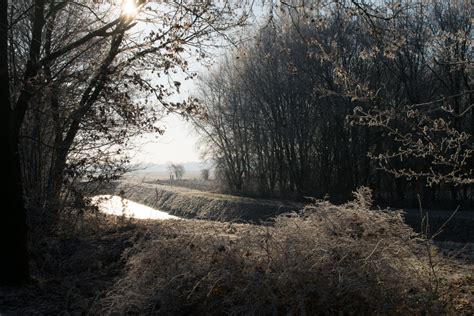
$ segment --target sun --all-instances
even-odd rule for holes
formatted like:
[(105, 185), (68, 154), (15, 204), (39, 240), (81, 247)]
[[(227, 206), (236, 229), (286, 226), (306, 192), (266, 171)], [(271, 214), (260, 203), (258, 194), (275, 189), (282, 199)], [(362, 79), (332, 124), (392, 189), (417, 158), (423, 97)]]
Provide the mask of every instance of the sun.
[(122, 0), (121, 7), (122, 15), (126, 16), (127, 17), (135, 17), (138, 13), (139, 8), (137, 3), (136, 0)]

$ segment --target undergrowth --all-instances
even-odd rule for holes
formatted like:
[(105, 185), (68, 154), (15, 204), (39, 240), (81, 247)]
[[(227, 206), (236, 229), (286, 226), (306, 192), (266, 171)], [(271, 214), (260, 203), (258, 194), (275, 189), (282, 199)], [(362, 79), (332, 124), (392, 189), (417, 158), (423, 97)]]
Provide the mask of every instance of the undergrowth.
[(370, 193), (358, 191), (355, 201), (339, 206), (322, 201), (317, 201), (300, 212), (278, 216), (271, 225), (259, 226), (198, 221), (175, 221), (156, 223), (149, 226), (140, 240), (123, 255), (128, 263), (126, 273), (94, 307), (94, 312), (103, 314), (114, 313), (162, 314), (167, 315), (192, 314), (224, 314), (239, 315), (347, 313), (352, 314), (434, 314), (445, 312), (448, 307), (433, 289), (430, 263), (424, 250), (423, 243), (403, 221), (400, 213), (370, 209)]
[[(283, 214), (265, 225), (255, 225), (192, 220), (142, 221), (93, 213), (83, 217), (68, 216), (55, 236), (38, 238), (32, 243), (31, 262), (34, 283), (24, 288), (0, 288), (0, 314), (13, 315), (36, 314), (90, 314), (199, 315), (203, 314), (256, 315), (281, 314), (292, 315), (335, 314), (455, 314), (470, 315), (474, 312), (473, 259), (451, 260), (456, 254), (448, 254), (404, 224), (400, 213), (371, 209), (370, 191), (360, 190), (355, 195), (355, 201), (339, 206), (323, 201), (316, 201), (299, 212)], [(455, 253), (459, 252), (467, 247), (472, 256), (473, 246), (458, 244)]]

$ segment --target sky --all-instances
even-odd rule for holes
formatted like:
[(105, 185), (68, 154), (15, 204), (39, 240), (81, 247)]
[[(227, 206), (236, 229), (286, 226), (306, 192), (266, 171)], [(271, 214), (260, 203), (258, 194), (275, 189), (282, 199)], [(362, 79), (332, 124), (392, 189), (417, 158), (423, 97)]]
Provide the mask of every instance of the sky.
[[(202, 161), (198, 144), (199, 142), (199, 137), (192, 124), (180, 115), (175, 113), (171, 113), (164, 116), (156, 125), (165, 131), (163, 135), (156, 133), (147, 133), (134, 139), (134, 143), (138, 148), (132, 152), (132, 163), (137, 164), (146, 164), (150, 163), (154, 164), (195, 162)], [(195, 80), (184, 80), (185, 74), (173, 74), (173, 80), (181, 81), (180, 94), (176, 93), (168, 99), (176, 102), (187, 99), (190, 96), (194, 95), (197, 89)], [(206, 66), (196, 62), (191, 62), (190, 71), (202, 73), (206, 71)]]
[[(177, 163), (181, 163), (202, 161), (201, 154), (199, 147), (199, 138), (197, 134), (194, 130), (192, 124), (180, 116), (175, 114), (169, 114), (160, 121), (158, 125), (166, 130), (164, 135), (154, 134), (146, 134), (137, 138), (133, 141), (137, 146), (138, 150), (132, 152), (132, 163), (137, 164), (151, 163), (156, 164), (160, 164), (172, 162)], [(181, 93), (177, 95), (175, 100), (184, 99), (196, 93), (196, 83), (191, 80), (183, 80), (184, 76), (180, 77), (173, 77), (182, 83), (181, 89)], [(191, 59), (187, 61), (190, 63), (191, 71), (202, 75), (209, 70), (209, 64), (204, 65)], [(213, 48), (212, 54), (215, 62), (224, 54), (225, 48)], [(240, 35), (246, 37), (245, 31)], [(262, 14), (258, 9), (255, 13)], [(141, 28), (138, 24), (136, 28)]]
[(180, 163), (201, 161), (200, 154), (198, 148), (198, 136), (194, 131), (190, 122), (186, 122), (183, 118), (175, 114), (168, 114), (160, 123), (166, 130), (163, 135), (153, 134), (146, 134), (141, 137), (136, 139), (135, 142), (139, 147), (138, 151), (133, 154), (132, 163), (152, 163), (161, 164), (169, 162)]
[[(132, 140), (137, 148), (130, 152), (132, 164), (151, 164), (180, 163), (202, 161), (198, 148), (198, 135), (194, 130), (192, 124), (180, 116), (176, 114), (171, 113), (162, 118), (157, 125), (166, 132), (163, 135), (147, 133)], [(180, 93), (173, 96), (168, 100), (175, 102), (186, 99), (196, 91), (196, 84), (191, 80), (184, 80), (185, 76), (183, 73), (173, 74), (172, 80), (176, 80), (181, 82)], [(191, 59), (187, 60), (190, 64), (190, 71), (202, 73), (206, 69), (205, 66)], [(135, 32), (142, 32), (139, 28), (144, 28), (144, 34), (148, 33), (150, 25), (143, 23), (138, 23), (134, 28)], [(163, 84), (167, 85), (168, 77), (162, 77)]]
[[(199, 147), (199, 136), (195, 130), (192, 123), (180, 115), (175, 113), (171, 113), (164, 116), (156, 125), (165, 130), (164, 135), (148, 133), (136, 138), (134, 142), (137, 146), (138, 151), (133, 151), (131, 163), (136, 164), (146, 164), (151, 163), (155, 164), (197, 162), (203, 161)], [(169, 98), (170, 101), (178, 102), (187, 99), (188, 97), (196, 95), (197, 87), (197, 79), (191, 80), (192, 79), (185, 80), (185, 75), (181, 73), (176, 73), (172, 78), (181, 82), (180, 91)], [(205, 65), (191, 59), (187, 59), (190, 64), (189, 71), (203, 74), (210, 70)], [(163, 77), (164, 83), (169, 79)], [(216, 50), (216, 57), (219, 55)]]

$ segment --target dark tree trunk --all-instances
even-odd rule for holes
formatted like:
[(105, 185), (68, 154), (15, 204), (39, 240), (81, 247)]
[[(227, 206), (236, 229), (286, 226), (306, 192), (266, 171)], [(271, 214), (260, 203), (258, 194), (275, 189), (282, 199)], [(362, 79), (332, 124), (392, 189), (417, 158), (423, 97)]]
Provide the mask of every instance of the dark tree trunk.
[[(79, 109), (72, 115), (73, 119), (63, 140), (61, 130), (56, 129), (55, 142), (55, 152), (52, 159), (53, 159), (47, 187), (48, 199), (45, 206), (51, 217), (53, 228), (57, 218), (57, 214), (60, 203), (60, 198), (62, 186), (64, 182), (64, 176), (66, 165), (68, 155), (75, 139), (80, 129), (80, 124), (84, 116), (88, 113), (99, 97), (105, 86), (109, 72), (109, 68), (119, 51), (119, 47), (123, 40), (125, 29), (113, 37), (109, 51), (106, 57), (97, 73), (92, 79), (88, 87), (85, 91), (82, 97)], [(57, 100), (53, 100), (52, 106), (57, 110), (59, 106)], [(120, 23), (116, 28), (118, 29), (123, 27)]]
[(3, 0), (0, 3), (0, 89), (1, 111), (2, 142), (6, 148), (4, 157), (6, 158), (4, 169), (3, 180), (6, 185), (2, 191), (4, 195), (2, 199), (2, 204), (0, 216), (0, 240), (3, 269), (0, 270), (0, 284), (5, 284), (18, 285), (26, 283), (29, 279), (28, 251), (27, 236), (26, 211), (23, 200), (22, 187), (20, 172), (20, 165), (17, 134), (15, 129), (16, 125), (14, 112), (11, 107), (10, 100), (9, 84), (8, 61), (8, 32), (7, 1)]

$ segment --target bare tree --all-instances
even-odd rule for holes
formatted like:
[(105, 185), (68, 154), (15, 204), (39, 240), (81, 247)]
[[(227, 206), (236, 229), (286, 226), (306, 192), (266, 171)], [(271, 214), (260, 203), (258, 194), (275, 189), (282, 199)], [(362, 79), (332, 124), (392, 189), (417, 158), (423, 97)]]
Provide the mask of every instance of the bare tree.
[[(180, 87), (180, 82), (173, 80), (173, 73), (180, 72), (193, 77), (188, 71), (188, 57), (190, 52), (201, 57), (205, 57), (205, 48), (217, 34), (222, 34), (228, 29), (244, 22), (246, 14), (245, 8), (237, 15), (233, 5), (214, 6), (207, 2), (191, 3), (182, 2), (150, 3), (142, 0), (129, 2), (135, 8), (131, 11), (122, 10), (112, 2), (96, 1), (77, 2), (73, 1), (26, 0), (15, 2), (4, 1), (6, 16), (2, 23), (2, 40), (8, 39), (2, 52), (2, 78), (10, 81), (3, 87), (13, 93), (4, 96), (10, 107), (5, 106), (10, 147), (11, 170), (22, 171), (24, 184), (18, 179), (12, 182), (19, 185), (15, 207), (11, 204), (12, 227), (18, 237), (15, 248), (26, 250), (13, 253), (11, 262), (18, 262), (18, 271), (27, 276), (26, 249), (19, 244), (26, 239), (23, 220), (25, 213), (20, 200), (20, 192), (24, 189), (29, 210), (40, 209), (55, 219), (64, 184), (83, 177), (85, 172), (92, 177), (108, 177), (97, 173), (102, 170), (106, 172), (113, 170), (116, 163), (122, 164), (127, 158), (115, 160), (112, 155), (120, 152), (127, 138), (141, 131), (160, 131), (155, 124), (161, 109), (183, 113), (194, 113), (196, 109), (194, 102), (171, 102), (166, 98)], [(147, 11), (147, 19), (140, 19), (140, 11)], [(12, 279), (21, 280), (21, 275), (12, 275)], [(141, 32), (131, 32), (141, 25)], [(21, 156), (19, 156), (18, 140), (21, 144)], [(169, 77), (168, 82), (158, 78)], [(152, 103), (147, 96), (154, 96)], [(102, 162), (95, 164), (98, 158)]]
[[(114, 179), (124, 171), (123, 166), (128, 160), (124, 150), (130, 137), (143, 132), (161, 132), (156, 123), (164, 111), (173, 111), (185, 114), (195, 113), (196, 108), (193, 101), (170, 102), (167, 97), (179, 90), (180, 83), (173, 78), (177, 72), (192, 78), (193, 74), (188, 72), (188, 54), (196, 52), (203, 56), (207, 45), (213, 40), (213, 36), (243, 22), (240, 16), (231, 15), (233, 7), (227, 5), (215, 7), (207, 3), (188, 4), (183, 2), (172, 2), (163, 4), (136, 2), (137, 17), (131, 17), (114, 5), (89, 3), (81, 6), (69, 1), (53, 2), (35, 2), (39, 21), (34, 29), (38, 36), (34, 46), (38, 51), (38, 61), (26, 67), (16, 67), (15, 74), (28, 73), (29, 79), (19, 77), (12, 86), (26, 122), (21, 132), (23, 168), (29, 200), (33, 208), (53, 210), (61, 207), (60, 194), (65, 184), (86, 177), (93, 179)], [(29, 33), (31, 26), (27, 22), (16, 24), (15, 34)], [(23, 60), (28, 51), (16, 49), (11, 53), (15, 60)], [(146, 10), (147, 20), (140, 20), (139, 10)], [(12, 15), (23, 16), (16, 6), (12, 6)], [(132, 32), (132, 28), (141, 28), (140, 34)], [(31, 92), (35, 92), (35, 98), (33, 103)]]
[(181, 180), (183, 177), (185, 173), (185, 169), (183, 165), (181, 164), (170, 164), (168, 167), (169, 172), (174, 175), (177, 180)]
[(212, 75), (204, 80), (202, 98), (207, 110), (207, 117), (195, 123), (209, 145), (208, 151), (215, 159), (219, 173), (232, 190), (242, 192), (278, 193), (291, 192), (321, 196), (328, 195), (346, 197), (356, 186), (367, 185), (373, 187), (378, 198), (392, 201), (401, 200), (422, 192), (428, 201), (450, 195), (454, 201), (460, 193), (465, 201), (471, 198), (468, 187), (473, 179), (472, 104), (472, 81), (470, 67), (472, 56), (468, 51), (468, 39), (472, 34), (466, 2), (460, 1), (450, 5), (437, 1), (386, 1), (370, 3), (355, 1), (322, 1), (311, 6), (302, 0), (284, 3), (279, 17), (275, 15), (265, 30), (257, 33), (255, 41), (230, 55)]
[(208, 181), (210, 177), (210, 169), (208, 168), (206, 168), (201, 170), (201, 176), (203, 180)]

